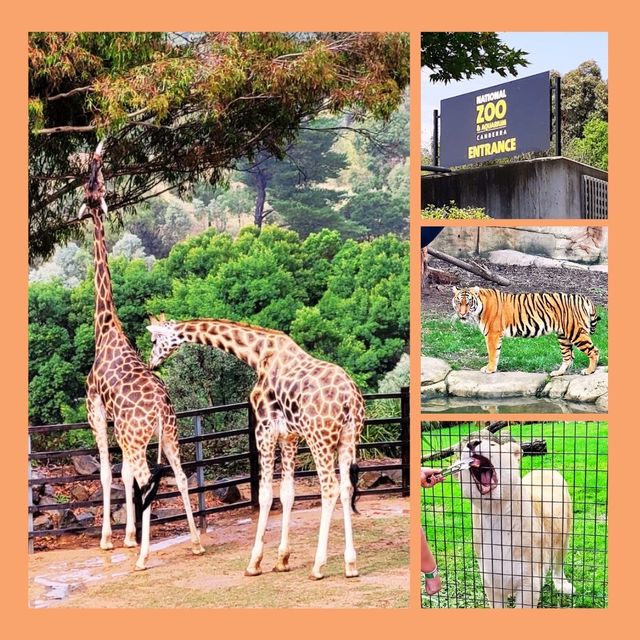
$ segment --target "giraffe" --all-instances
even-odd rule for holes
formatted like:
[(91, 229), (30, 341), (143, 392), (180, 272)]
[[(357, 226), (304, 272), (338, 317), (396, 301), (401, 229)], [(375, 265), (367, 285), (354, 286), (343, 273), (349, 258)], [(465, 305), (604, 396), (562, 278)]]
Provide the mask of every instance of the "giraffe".
[[(364, 400), (358, 388), (341, 367), (310, 356), (284, 333), (226, 320), (202, 319), (178, 322), (153, 319), (147, 329), (151, 332), (153, 345), (150, 363), (152, 369), (158, 366), (183, 343), (188, 342), (209, 345), (230, 353), (246, 363), (256, 371), (258, 380), (250, 395), (250, 401), (256, 417), (256, 438), (260, 459), (259, 515), (255, 541), (245, 575), (252, 576), (260, 575), (264, 548), (264, 535), (273, 498), (272, 486), (276, 445), (280, 445), (282, 469), (280, 496), (282, 507), (281, 537), (275, 571), (288, 571), (290, 554), (289, 537), (290, 516), (294, 498), (294, 466), (298, 438), (303, 437), (311, 450), (321, 486), (322, 504), (318, 544), (310, 578), (321, 579), (326, 562), (330, 521), (339, 495), (344, 515), (345, 544), (344, 559), (346, 577), (358, 576), (353, 538), (350, 505), (356, 513), (355, 498), (358, 470), (356, 462), (356, 449), (364, 419)], [(339, 485), (334, 468), (337, 452), (340, 475)]]
[(173, 471), (184, 505), (189, 524), (193, 554), (200, 554), (204, 552), (194, 520), (188, 494), (187, 480), (180, 463), (177, 436), (176, 416), (163, 383), (142, 360), (125, 335), (115, 309), (101, 213), (107, 213), (105, 195), (106, 191), (102, 174), (102, 142), (93, 154), (89, 179), (85, 187), (85, 201), (80, 210), (81, 216), (88, 207), (93, 221), (95, 309), (94, 314), (95, 348), (94, 362), (86, 381), (88, 419), (96, 441), (100, 459), (100, 475), (103, 492), (103, 519), (100, 547), (106, 551), (113, 548), (110, 518), (110, 494), (112, 477), (107, 440), (107, 420), (113, 419), (116, 439), (122, 451), (122, 477), (125, 489), (127, 517), (124, 544), (128, 547), (136, 547), (136, 520), (142, 517), (142, 532), (139, 555), (135, 565), (135, 570), (144, 570), (149, 552), (150, 520), (150, 504), (157, 491), (161, 468), (151, 475), (146, 458), (147, 445), (154, 434), (158, 437), (158, 464), (163, 451)]

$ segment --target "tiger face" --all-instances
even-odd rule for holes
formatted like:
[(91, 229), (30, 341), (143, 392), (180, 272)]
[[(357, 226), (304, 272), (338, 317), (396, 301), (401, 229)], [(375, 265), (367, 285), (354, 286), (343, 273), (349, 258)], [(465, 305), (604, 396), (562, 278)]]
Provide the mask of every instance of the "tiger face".
[(458, 318), (464, 322), (477, 322), (483, 307), (479, 294), (480, 288), (476, 287), (459, 289), (453, 286), (453, 291), (454, 295), (452, 301), (453, 308)]

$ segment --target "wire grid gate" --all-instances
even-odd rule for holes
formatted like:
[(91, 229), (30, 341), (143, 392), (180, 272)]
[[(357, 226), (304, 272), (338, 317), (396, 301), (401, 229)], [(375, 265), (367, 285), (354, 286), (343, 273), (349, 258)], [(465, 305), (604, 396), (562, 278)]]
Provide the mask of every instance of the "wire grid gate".
[[(207, 514), (258, 505), (259, 479), (259, 461), (255, 433), (255, 418), (248, 401), (177, 413), (182, 467), (186, 474), (195, 474), (188, 493), (198, 496), (194, 516), (199, 519), (201, 527), (205, 527)], [(102, 512), (101, 490), (91, 495), (100, 478), (99, 471), (86, 475), (80, 475), (66, 467), (74, 456), (97, 454), (87, 423), (29, 426), (28, 535), (31, 549), (35, 538), (74, 533), (99, 534), (101, 521), (93, 518), (92, 511)], [(382, 471), (399, 473), (400, 481), (394, 484), (382, 484), (377, 488), (359, 489), (359, 495), (394, 494), (409, 496), (409, 388), (405, 386), (397, 393), (364, 394), (368, 409), (377, 408), (375, 417), (365, 419), (361, 441), (356, 447), (361, 471)], [(205, 499), (212, 491), (243, 486), (248, 487), (247, 495), (230, 504), (211, 503)], [(300, 446), (297, 452), (295, 478), (303, 478), (317, 476), (308, 446)], [(45, 486), (73, 485), (85, 485), (84, 497), (57, 495), (58, 500), (38, 495)], [(180, 508), (152, 514), (152, 526), (187, 519), (180, 503)], [(110, 453), (114, 480), (119, 480), (121, 453), (110, 427)], [(70, 442), (68, 436), (85, 431), (93, 445), (70, 448), (61, 444)], [(40, 529), (34, 526), (34, 516), (40, 514), (55, 514), (56, 525)], [(112, 511), (125, 503), (123, 488), (116, 487), (112, 492)], [(316, 486), (304, 493), (297, 489), (296, 500), (320, 499)], [(59, 465), (52, 474), (42, 475), (32, 465), (46, 465), (50, 463)], [(156, 498), (158, 502), (179, 497), (177, 489), (159, 492)], [(149, 460), (156, 460), (157, 444), (152, 441), (147, 448)], [(362, 459), (373, 456), (386, 458), (367, 462)], [(124, 524), (113, 524), (113, 530), (124, 529)], [(281, 474), (276, 472), (273, 479), (279, 479)], [(280, 501), (274, 497), (274, 508)], [(168, 478), (174, 477), (169, 468)]]
[[(594, 421), (582, 422), (506, 422), (490, 424), (489, 428), (504, 444), (495, 443), (493, 452), (487, 437), (474, 435), (481, 429), (487, 429), (487, 422), (423, 422), (421, 447), (423, 467), (446, 468), (458, 457), (454, 452), (461, 442), (463, 451), (471, 443), (480, 455), (484, 453), (505, 467), (509, 460), (507, 440), (513, 439), (522, 449), (521, 463), (514, 462), (516, 477), (509, 482), (516, 485), (522, 475), (522, 485), (541, 496), (543, 502), (553, 506), (553, 518), (544, 520), (544, 532), (553, 529), (554, 534), (544, 537), (547, 545), (560, 556), (563, 543), (561, 529), (569, 529), (566, 555), (559, 563), (574, 590), (572, 595), (561, 594), (554, 585), (551, 571), (542, 577), (543, 585), (540, 591), (527, 585), (526, 577), (533, 565), (520, 561), (520, 555), (541, 550), (540, 537), (527, 537), (527, 529), (531, 529), (524, 504), (521, 517), (499, 516), (488, 521), (472, 515), (471, 495), (484, 511), (488, 509), (487, 502), (478, 503), (480, 487), (483, 483), (491, 488), (494, 479), (489, 468), (477, 468), (478, 486), (471, 476), (472, 470), (449, 477), (444, 482), (422, 492), (422, 524), (442, 577), (442, 591), (429, 598), (423, 591), (422, 606), (426, 608), (479, 608), (493, 606), (485, 592), (492, 587), (509, 587), (514, 583), (530, 590), (529, 597), (541, 607), (606, 607), (608, 602), (607, 567), (607, 422)], [(563, 476), (572, 503), (573, 521), (569, 526), (566, 516), (572, 512), (559, 490), (554, 491), (546, 486), (541, 492), (538, 471), (527, 478), (529, 471), (554, 470)], [(486, 589), (479, 567), (479, 555), (484, 556), (484, 568), (489, 577)], [(505, 483), (504, 500), (509, 502), (508, 493), (516, 494), (517, 490)], [(521, 539), (513, 532), (514, 524), (525, 533)], [(510, 597), (503, 606), (522, 606)], [(497, 450), (503, 455), (508, 457), (495, 458)], [(493, 596), (502, 601), (497, 590)]]

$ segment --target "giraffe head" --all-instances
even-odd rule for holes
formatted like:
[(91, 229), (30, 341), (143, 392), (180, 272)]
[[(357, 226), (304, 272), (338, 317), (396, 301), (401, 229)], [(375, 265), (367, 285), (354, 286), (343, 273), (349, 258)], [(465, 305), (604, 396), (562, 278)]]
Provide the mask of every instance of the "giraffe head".
[(151, 339), (153, 346), (149, 362), (149, 366), (152, 370), (157, 367), (177, 349), (187, 339), (178, 332), (176, 326), (176, 322), (171, 320), (166, 321), (163, 316), (158, 318), (152, 317), (150, 320), (151, 324), (147, 326), (147, 330), (151, 333)]

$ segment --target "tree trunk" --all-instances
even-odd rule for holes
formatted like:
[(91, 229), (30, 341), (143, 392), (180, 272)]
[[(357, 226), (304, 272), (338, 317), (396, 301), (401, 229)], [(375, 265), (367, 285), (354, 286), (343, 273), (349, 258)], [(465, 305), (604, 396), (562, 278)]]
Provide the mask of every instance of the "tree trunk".
[(256, 197), (256, 204), (254, 214), (254, 224), (261, 230), (264, 219), (264, 210), (266, 199), (267, 180), (265, 173), (260, 169), (258, 169), (254, 175), (255, 179)]

